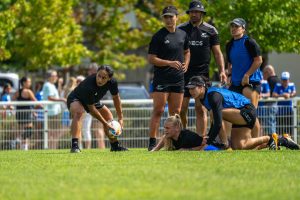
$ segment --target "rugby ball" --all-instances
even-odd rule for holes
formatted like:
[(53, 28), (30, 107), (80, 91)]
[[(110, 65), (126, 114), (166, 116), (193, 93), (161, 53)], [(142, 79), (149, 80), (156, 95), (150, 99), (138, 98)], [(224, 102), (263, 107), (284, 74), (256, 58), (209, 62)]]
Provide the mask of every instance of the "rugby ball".
[(109, 129), (109, 133), (113, 135), (113, 136), (117, 136), (121, 135), (122, 131), (122, 128), (119, 122), (114, 120), (110, 121), (109, 124), (115, 129)]

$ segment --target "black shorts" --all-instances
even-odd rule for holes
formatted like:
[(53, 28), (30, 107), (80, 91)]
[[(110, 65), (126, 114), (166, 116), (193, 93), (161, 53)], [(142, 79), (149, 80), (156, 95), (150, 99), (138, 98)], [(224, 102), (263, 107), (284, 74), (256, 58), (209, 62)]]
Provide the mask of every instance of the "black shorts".
[(184, 87), (183, 83), (182, 85), (169, 85), (157, 84), (153, 83), (153, 92), (158, 92), (173, 93), (183, 93), (184, 91)]
[[(87, 105), (82, 103), (82, 102), (71, 93), (68, 97), (67, 100), (67, 106), (70, 111), (70, 107), (71, 103), (76, 102), (74, 101), (79, 101), (82, 105), (87, 113), (89, 113), (89, 110)], [(100, 102), (98, 102), (94, 104), (96, 108), (96, 109), (100, 110), (99, 109), (103, 108), (104, 105)]]
[(254, 126), (256, 121), (257, 116), (256, 115), (256, 109), (253, 104), (250, 104), (246, 105), (244, 107), (240, 108), (240, 113), (241, 115), (247, 123), (246, 125), (238, 125), (234, 124), (233, 123), (232, 128), (237, 128), (246, 127), (252, 129), (253, 129)]
[[(202, 76), (208, 79), (206, 80), (209, 80), (209, 73), (202, 73), (193, 72), (189, 73), (186, 73), (184, 77), (185, 81), (185, 86), (188, 84), (190, 78), (192, 78), (194, 76)], [(189, 89), (185, 87), (184, 87), (184, 97), (191, 97), (190, 92), (189, 94)]]
[(17, 110), (16, 114), (16, 118), (18, 122), (18, 124), (27, 124), (33, 122), (33, 118), (31, 110)]
[(261, 83), (259, 82), (250, 82), (249, 85), (244, 86), (240, 85), (238, 86), (232, 85), (229, 87), (229, 91), (230, 90), (237, 93), (242, 94), (242, 92), (245, 87), (249, 87), (250, 88), (254, 91), (256, 91), (259, 95), (261, 91)]

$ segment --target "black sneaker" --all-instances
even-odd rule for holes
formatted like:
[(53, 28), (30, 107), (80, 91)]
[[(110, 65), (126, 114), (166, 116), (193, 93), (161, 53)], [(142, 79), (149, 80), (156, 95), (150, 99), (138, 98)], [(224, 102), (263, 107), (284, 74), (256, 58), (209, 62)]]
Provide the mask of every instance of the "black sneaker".
[(71, 148), (70, 153), (80, 153), (82, 151), (77, 147), (73, 148)]
[(150, 138), (149, 141), (148, 151), (150, 151), (154, 149), (156, 145), (156, 139), (154, 138)]
[(299, 150), (300, 148), (298, 144), (294, 141), (292, 139), (289, 134), (283, 134), (282, 140), (283, 138), (285, 141), (282, 146), (284, 146), (289, 149), (294, 150)]
[(115, 151), (127, 151), (129, 150), (125, 147), (119, 146), (115, 147), (111, 147), (110, 151), (114, 152)]
[(124, 147), (120, 146), (119, 142), (117, 141), (118, 142), (111, 143), (111, 147), (110, 151), (114, 152), (119, 151), (128, 151), (128, 149)]

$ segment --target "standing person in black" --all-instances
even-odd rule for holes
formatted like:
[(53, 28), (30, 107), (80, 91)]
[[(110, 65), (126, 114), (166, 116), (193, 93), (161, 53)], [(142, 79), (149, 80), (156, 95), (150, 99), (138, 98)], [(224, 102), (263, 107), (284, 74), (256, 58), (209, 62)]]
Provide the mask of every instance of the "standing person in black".
[[(184, 75), (185, 79), (185, 86), (189, 81), (192, 76), (200, 75), (205, 77), (209, 80), (209, 66), (211, 57), (210, 56), (212, 52), (219, 68), (219, 73), (221, 82), (226, 82), (226, 77), (224, 67), (224, 62), (223, 55), (221, 51), (218, 33), (215, 27), (203, 21), (206, 12), (202, 2), (193, 0), (195, 1), (190, 2), (189, 9), (185, 12), (189, 15), (190, 21), (183, 24), (179, 25), (179, 28), (183, 30), (188, 34), (191, 57), (189, 66), (187, 71)], [(196, 130), (198, 134), (206, 134), (207, 126), (207, 112), (204, 106), (199, 102), (201, 101), (195, 100), (196, 124)], [(184, 97), (180, 114), (181, 118), (184, 128), (188, 127), (187, 126), (187, 114), (189, 103), (191, 96), (187, 88), (185, 88)]]
[(162, 14), (163, 21), (165, 26), (155, 33), (149, 45), (148, 58), (149, 63), (154, 65), (153, 90), (152, 96), (153, 100), (153, 110), (149, 126), (149, 135), (150, 137), (148, 151), (152, 150), (156, 144), (156, 137), (157, 135), (161, 117), (164, 111), (165, 104), (168, 102), (169, 115), (179, 114), (183, 98), (184, 86), (184, 72), (186, 71), (189, 64), (190, 56), (187, 34), (180, 29), (176, 28), (176, 24), (178, 17), (178, 12), (175, 6), (168, 6), (163, 9)]
[[(29, 149), (29, 139), (33, 133), (33, 117), (32, 106), (30, 105), (20, 105), (15, 107), (17, 111), (16, 114), (16, 118), (18, 122), (19, 128), (22, 132), (22, 147), (25, 151)], [(13, 100), (22, 101), (37, 101), (34, 94), (30, 88), (31, 88), (31, 79), (27, 77), (22, 77), (20, 81), (20, 87), (18, 91), (14, 94), (13, 99)]]
[(123, 128), (123, 116), (120, 97), (118, 93), (118, 86), (117, 82), (113, 77), (113, 69), (107, 65), (103, 65), (98, 68), (97, 73), (89, 76), (76, 87), (70, 94), (67, 99), (67, 105), (72, 117), (71, 129), (72, 139), (72, 144), (71, 153), (77, 153), (81, 152), (79, 148), (78, 141), (81, 136), (81, 130), (82, 122), (85, 111), (89, 113), (103, 124), (105, 133), (109, 139), (111, 144), (111, 151), (126, 151), (127, 148), (120, 146), (117, 138), (109, 134), (109, 129), (114, 129), (109, 123), (109, 121), (113, 120), (113, 116), (110, 110), (104, 105), (100, 101), (107, 92), (109, 90), (112, 95), (115, 109), (116, 109), (118, 120)]

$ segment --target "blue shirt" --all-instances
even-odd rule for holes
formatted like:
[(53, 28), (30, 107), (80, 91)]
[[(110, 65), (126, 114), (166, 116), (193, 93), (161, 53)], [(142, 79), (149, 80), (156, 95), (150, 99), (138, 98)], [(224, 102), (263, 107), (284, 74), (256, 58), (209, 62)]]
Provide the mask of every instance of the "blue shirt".
[[(231, 47), (229, 55), (232, 66), (232, 84), (236, 86), (239, 86), (245, 73), (249, 70), (254, 60), (247, 49), (245, 45), (245, 40), (247, 40), (249, 36), (245, 35), (243, 37), (237, 40), (234, 40)], [(249, 82), (260, 82), (262, 79), (262, 74), (259, 68), (249, 77)]]
[[(285, 93), (291, 94), (295, 92), (296, 92), (295, 84), (291, 82), (290, 82), (286, 88), (283, 87), (281, 83), (278, 83), (276, 84), (273, 92), (277, 93), (277, 94), (281, 95)], [(290, 105), (290, 106), (292, 105), (292, 101), (290, 100), (288, 101), (280, 101), (279, 100), (278, 105)]]
[(11, 96), (9, 94), (5, 94), (1, 97), (1, 101), (3, 101), (7, 102), (11, 101)]
[(211, 108), (210, 104), (208, 100), (208, 94), (212, 92), (216, 92), (220, 93), (223, 97), (223, 108), (241, 108), (251, 103), (249, 99), (248, 99), (242, 95), (224, 88), (210, 87), (207, 91), (204, 100), (204, 106), (209, 110), (211, 110)]

